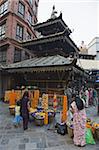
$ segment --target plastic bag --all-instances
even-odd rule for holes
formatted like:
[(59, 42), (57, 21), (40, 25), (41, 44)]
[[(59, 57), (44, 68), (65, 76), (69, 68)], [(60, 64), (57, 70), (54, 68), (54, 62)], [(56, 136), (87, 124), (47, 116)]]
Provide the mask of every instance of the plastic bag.
[(92, 132), (90, 128), (87, 128), (86, 130), (86, 134), (85, 138), (86, 140), (86, 144), (96, 144), (92, 134)]
[(63, 124), (57, 123), (56, 122), (55, 128), (57, 128), (57, 133), (63, 135), (65, 135), (67, 132), (67, 127), (66, 123), (61, 123)]

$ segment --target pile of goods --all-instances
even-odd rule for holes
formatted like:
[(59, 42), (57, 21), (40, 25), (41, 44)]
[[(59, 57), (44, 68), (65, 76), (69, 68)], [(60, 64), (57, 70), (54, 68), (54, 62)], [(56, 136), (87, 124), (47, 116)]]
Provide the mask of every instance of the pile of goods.
[(35, 124), (39, 126), (43, 126), (44, 124), (45, 113), (43, 112), (36, 112), (34, 115), (34, 120)]
[(35, 105), (36, 106), (32, 108), (38, 108), (36, 109), (32, 109), (31, 107), (30, 112), (31, 115), (34, 119), (34, 123), (39, 126), (41, 126), (45, 124), (51, 123), (52, 122), (55, 115), (54, 116), (54, 111), (53, 110), (49, 110), (48, 107), (48, 94), (43, 94), (42, 97), (41, 101), (39, 98), (41, 104), (39, 106), (39, 102)]
[(92, 129), (91, 130), (93, 134), (93, 136), (94, 138), (99, 140), (99, 123), (97, 123), (90, 120), (92, 119), (87, 118), (86, 124), (86, 128)]
[[(35, 124), (41, 126), (44, 124), (47, 124), (52, 122), (55, 116), (55, 114), (53, 110), (49, 110), (48, 107), (48, 94), (43, 94), (41, 100), (39, 97), (39, 90), (35, 89), (37, 90), (29, 90), (29, 96), (31, 103), (31, 107), (29, 111), (30, 116), (30, 120), (33, 121), (34, 121)], [(26, 88), (24, 87), (23, 87), (19, 90), (17, 90), (5, 91), (5, 101), (9, 101), (9, 110), (11, 115), (14, 115), (15, 113), (15, 109), (16, 101), (20, 100), (23, 95), (24, 91), (25, 93)]]
[[(89, 136), (90, 133), (90, 137), (92, 137), (92, 141), (89, 142), (92, 142), (93, 141), (93, 145), (94, 143), (95, 145), (94, 139), (99, 140), (99, 123), (97, 123), (90, 120), (92, 119), (87, 118), (86, 123), (86, 136)], [(69, 137), (72, 138), (73, 136), (73, 121), (72, 120), (68, 120), (66, 123), (67, 127), (67, 132)], [(92, 143), (90, 143), (88, 144), (92, 144)], [(92, 135), (91, 134), (92, 132)]]
[(30, 108), (30, 114), (34, 119), (34, 123), (39, 126), (45, 125), (44, 124), (44, 120), (46, 116), (46, 113), (48, 114), (48, 123), (51, 123), (53, 120), (55, 115), (53, 110), (50, 109), (46, 110), (46, 112), (45, 111), (41, 108), (42, 109), (38, 108), (36, 109)]

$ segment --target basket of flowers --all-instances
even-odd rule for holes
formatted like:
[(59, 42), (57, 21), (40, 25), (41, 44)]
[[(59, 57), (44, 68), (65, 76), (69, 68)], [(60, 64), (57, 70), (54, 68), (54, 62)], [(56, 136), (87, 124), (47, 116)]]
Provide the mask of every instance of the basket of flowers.
[(87, 119), (86, 126), (88, 128), (90, 128), (93, 134), (93, 137), (98, 140), (99, 140), (99, 124), (93, 121), (92, 123), (91, 119)]
[(44, 125), (44, 121), (45, 113), (41, 112), (37, 112), (39, 113), (35, 113), (34, 118), (35, 118), (34, 121), (37, 126), (43, 126)]

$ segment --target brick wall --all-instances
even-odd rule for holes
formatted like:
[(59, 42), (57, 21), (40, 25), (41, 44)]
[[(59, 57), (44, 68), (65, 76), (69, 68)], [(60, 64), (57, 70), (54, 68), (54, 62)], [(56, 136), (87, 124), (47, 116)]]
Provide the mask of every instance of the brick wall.
[[(2, 17), (0, 21), (2, 23), (4, 21), (6, 21), (6, 32), (5, 37), (7, 37), (7, 38), (16, 40), (16, 31), (17, 23), (23, 26), (24, 28), (23, 40), (26, 41), (27, 39), (27, 30), (31, 35), (31, 37), (32, 39), (36, 37), (36, 33), (33, 29), (33, 27), (29, 24), (28, 19), (28, 12), (29, 12), (34, 15), (33, 16), (32, 19), (33, 23), (37, 21), (37, 13), (34, 12), (35, 11), (37, 12), (37, 9), (38, 1), (36, 0), (33, 1), (33, 6), (29, 4), (29, 1), (27, 0), (20, 0), (20, 2), (22, 2), (24, 4), (25, 8), (25, 14), (24, 18), (20, 17), (18, 14), (18, 8), (19, 0), (7, 0), (9, 1), (8, 6), (9, 10), (8, 8), (8, 13), (3, 16)], [(15, 44), (13, 45), (10, 41), (10, 44), (7, 50), (7, 61), (6, 61), (8, 64), (13, 63), (14, 59), (14, 51), (16, 46), (17, 48), (17, 43), (15, 46)], [(24, 57), (25, 52), (23, 50), (22, 53), (22, 60), (23, 60), (25, 56)], [(3, 4), (1, 3), (5, 0), (0, 0), (0, 4)], [(36, 5), (35, 6), (35, 1), (37, 1)]]
[(14, 49), (15, 49), (13, 45), (11, 44), (10, 44), (7, 50), (7, 64), (13, 63), (14, 59)]

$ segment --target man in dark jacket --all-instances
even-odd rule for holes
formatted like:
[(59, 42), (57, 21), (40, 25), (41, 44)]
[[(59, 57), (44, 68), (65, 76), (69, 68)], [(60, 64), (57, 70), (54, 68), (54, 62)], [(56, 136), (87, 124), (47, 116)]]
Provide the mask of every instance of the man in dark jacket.
[(29, 103), (29, 96), (28, 91), (25, 91), (21, 100), (21, 110), (20, 108), (22, 119), (23, 117), (23, 129), (26, 130), (28, 129), (28, 125), (29, 115), (29, 106), (30, 108)]

